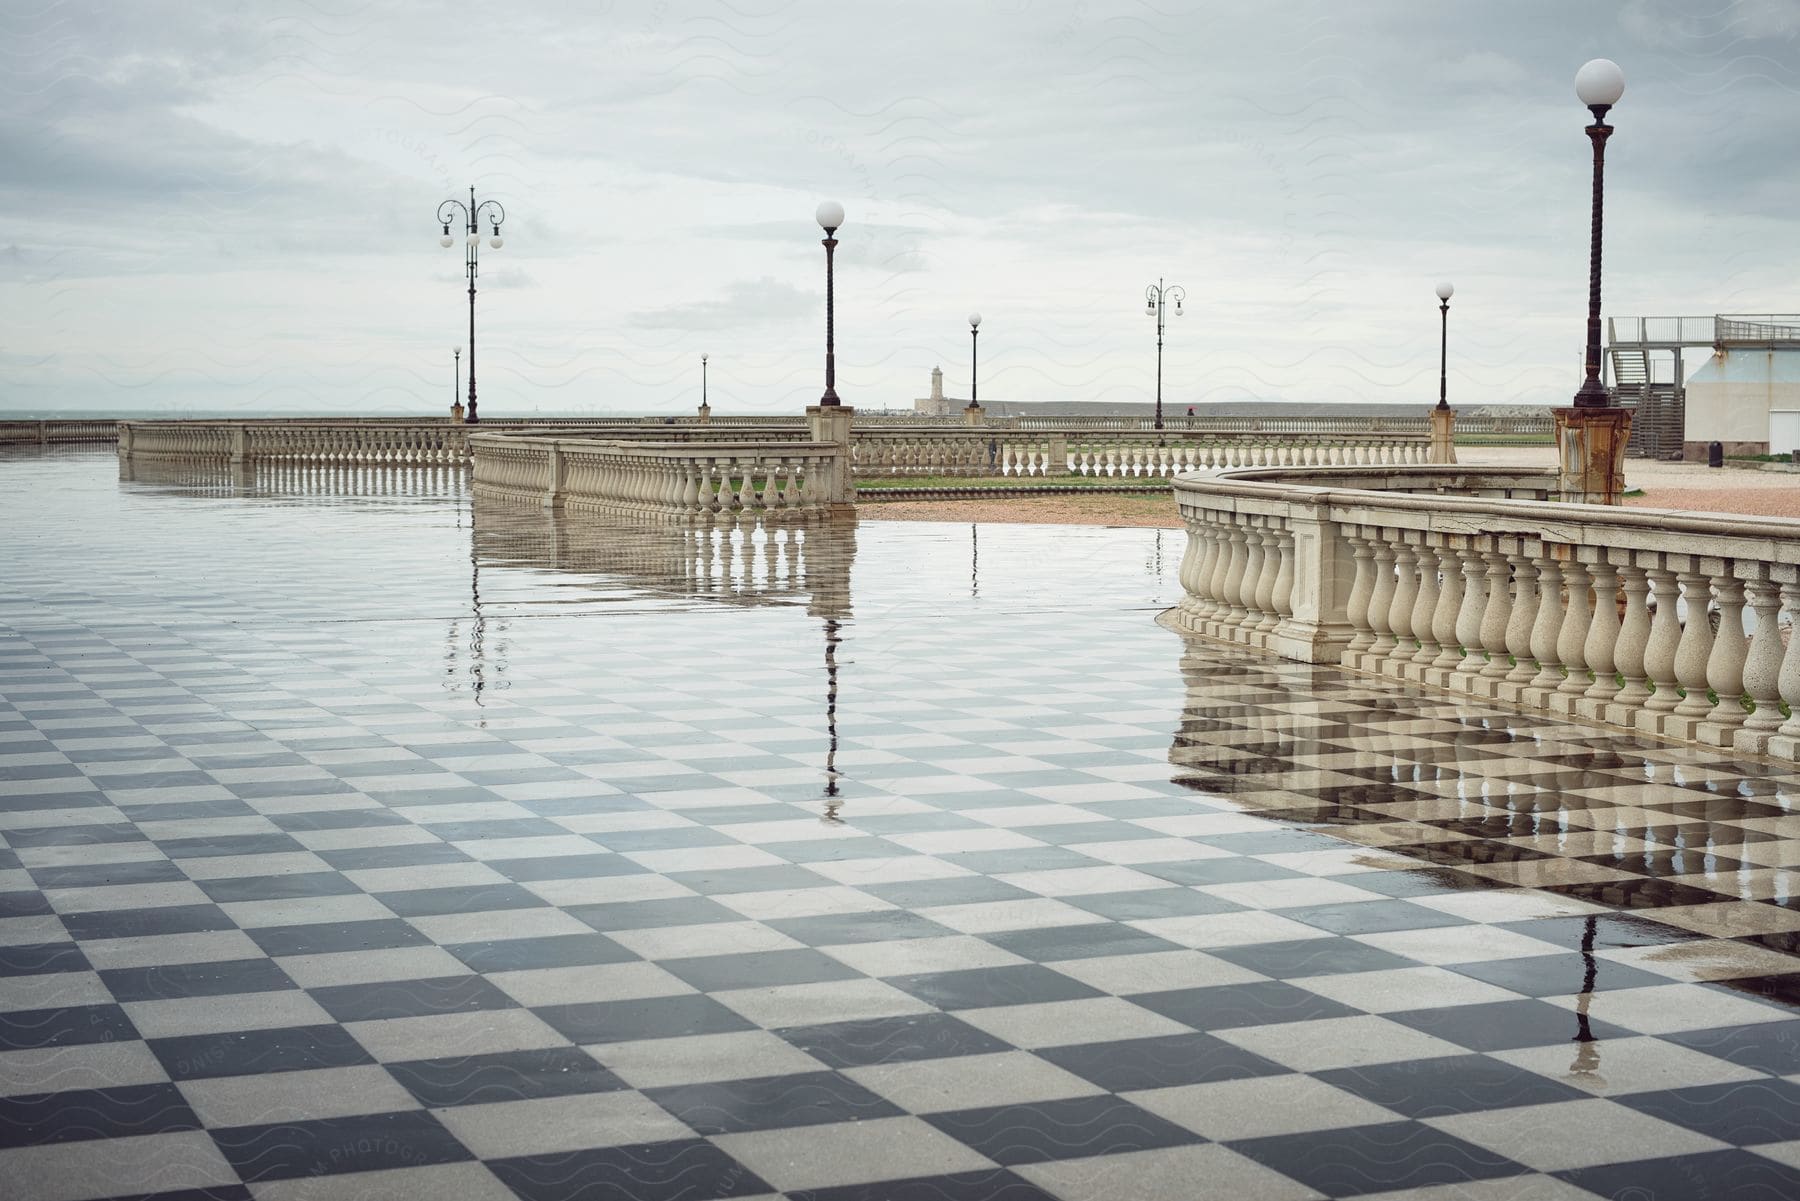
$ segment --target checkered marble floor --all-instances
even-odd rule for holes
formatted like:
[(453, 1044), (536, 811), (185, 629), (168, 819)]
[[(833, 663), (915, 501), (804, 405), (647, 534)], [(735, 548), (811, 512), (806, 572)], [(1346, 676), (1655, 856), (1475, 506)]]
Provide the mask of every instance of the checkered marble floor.
[(906, 1201), (1361, 1197), (1522, 1201), (1574, 1198), (1789, 1199), (1800, 1194), (1800, 776), (1181, 640), (1152, 621), (1177, 595), (1178, 535), (1156, 531), (886, 524), (800, 535), (613, 528), (470, 508), (449, 473), (118, 474), (109, 457), (63, 452), (0, 457), (0, 995), (0, 1196), (15, 1201), (139, 1198), (771, 1198)]

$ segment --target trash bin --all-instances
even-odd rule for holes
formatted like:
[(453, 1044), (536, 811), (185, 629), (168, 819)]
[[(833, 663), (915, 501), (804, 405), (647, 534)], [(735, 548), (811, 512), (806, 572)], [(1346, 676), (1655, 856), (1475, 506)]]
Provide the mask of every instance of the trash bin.
[(1714, 441), (1708, 444), (1708, 466), (1712, 468), (1722, 468), (1724, 460), (1723, 448), (1721, 441)]

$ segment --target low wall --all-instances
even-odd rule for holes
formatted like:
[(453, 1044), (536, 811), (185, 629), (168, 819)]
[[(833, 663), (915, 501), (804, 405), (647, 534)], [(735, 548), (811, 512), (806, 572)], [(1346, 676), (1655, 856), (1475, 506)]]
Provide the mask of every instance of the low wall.
[(1783, 639), (1782, 625), (1800, 617), (1800, 521), (1553, 502), (1554, 472), (1425, 466), (1404, 471), (1235, 472), (1214, 478), (1183, 476), (1173, 485), (1189, 538), (1180, 573), (1186, 597), (1167, 619), (1179, 629), (1281, 654), (1666, 737), (1792, 760), (1800, 756), (1800, 639)]
[(118, 436), (118, 422), (110, 420), (83, 420), (68, 420), (0, 421), (0, 445), (39, 445), (81, 443), (108, 444), (115, 442)]
[[(857, 413), (850, 431), (849, 470), (857, 476), (1062, 476), (1166, 478), (1183, 471), (1245, 466), (1423, 463), (1431, 455), (1428, 436), (1416, 433), (1342, 435), (1239, 433), (1204, 430), (1152, 431), (1073, 429), (1039, 432), (967, 427), (910, 426), (868, 423)], [(471, 436), (534, 437), (547, 432), (540, 423), (486, 423), (472, 427), (439, 420), (275, 421), (172, 421), (122, 422), (115, 425), (121, 457), (263, 462), (286, 461), (372, 465), (429, 465), (466, 462)], [(804, 441), (812, 436), (806, 424), (729, 422), (556, 424), (556, 434), (611, 441), (757, 444)]]
[(1170, 477), (1181, 472), (1239, 466), (1424, 463), (1430, 455), (1430, 440), (1425, 434), (1364, 434), (1335, 437), (1206, 431), (1127, 431), (1104, 429), (1076, 429), (1036, 432), (971, 427), (960, 430), (936, 431), (881, 429), (852, 431), (852, 470), (859, 476), (1011, 476)]
[(520, 437), (478, 432), (469, 438), (473, 490), (477, 499), (655, 519), (731, 519), (743, 516), (806, 519), (837, 516), (853, 510), (854, 495), (850, 484), (844, 445), (831, 442), (652, 442), (553, 436)]

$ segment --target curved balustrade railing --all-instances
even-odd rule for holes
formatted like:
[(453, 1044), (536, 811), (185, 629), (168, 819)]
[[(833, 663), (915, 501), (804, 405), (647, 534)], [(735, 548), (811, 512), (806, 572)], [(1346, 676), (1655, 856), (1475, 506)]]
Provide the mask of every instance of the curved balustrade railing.
[(1554, 472), (1420, 466), (1402, 471), (1256, 471), (1177, 479), (1174, 487), (1189, 538), (1180, 573), (1186, 596), (1169, 617), (1177, 628), (1282, 654), (1668, 737), (1790, 759), (1800, 757), (1800, 640), (1788, 637), (1800, 610), (1800, 521), (1553, 503)]
[(482, 433), (469, 438), (475, 496), (580, 511), (665, 519), (764, 517), (812, 518), (833, 515), (851, 502), (842, 445), (820, 442), (734, 442), (712, 443), (644, 442), (539, 436), (528, 438)]

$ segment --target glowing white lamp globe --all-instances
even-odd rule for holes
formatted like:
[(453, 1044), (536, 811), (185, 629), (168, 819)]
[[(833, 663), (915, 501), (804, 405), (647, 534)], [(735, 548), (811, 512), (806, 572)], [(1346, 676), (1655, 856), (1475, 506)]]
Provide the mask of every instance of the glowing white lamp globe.
[(1580, 68), (1575, 79), (1576, 92), (1582, 104), (1588, 106), (1610, 106), (1619, 102), (1624, 90), (1624, 77), (1621, 68), (1610, 59), (1598, 58), (1589, 61)]
[(454, 242), (453, 236), (445, 232), (440, 239), (440, 245), (445, 248), (451, 247)]
[(834, 201), (826, 201), (819, 205), (815, 213), (818, 224), (828, 232), (832, 232), (841, 227), (845, 219), (845, 212), (842, 205)]
[(501, 248), (504, 243), (501, 236), (496, 233), (489, 239), (489, 244), (492, 248), (497, 249)]
[(977, 312), (969, 314), (968, 321), (972, 329), (978, 328), (982, 320), (981, 314)]
[(1447, 301), (1454, 295), (1454, 287), (1452, 283), (1448, 281), (1444, 281), (1437, 285), (1436, 290), (1436, 294), (1440, 300)]

